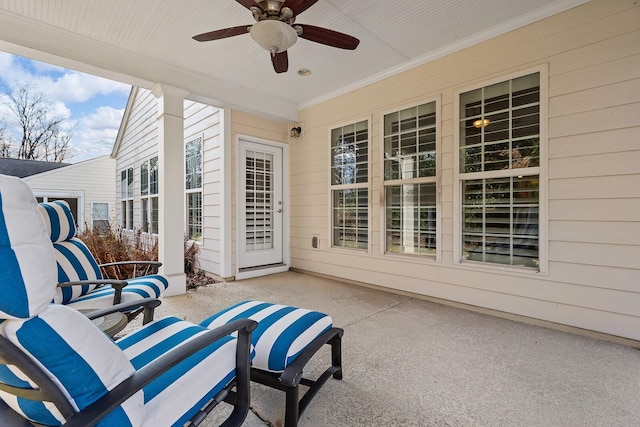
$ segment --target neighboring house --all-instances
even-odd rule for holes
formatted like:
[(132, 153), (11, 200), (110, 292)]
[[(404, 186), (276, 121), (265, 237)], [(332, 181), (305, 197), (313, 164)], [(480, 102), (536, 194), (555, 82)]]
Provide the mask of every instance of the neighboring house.
[[(157, 205), (179, 203), (184, 208), (184, 234), (201, 243), (201, 268), (224, 277), (249, 277), (290, 268), (413, 294), (448, 300), (640, 340), (640, 179), (638, 138), (640, 133), (640, 21), (636, 12), (607, 12), (602, 1), (574, 8), (339, 96), (301, 109), (298, 124), (279, 122), (237, 111), (184, 101), (184, 140), (187, 156), (182, 192), (153, 190), (159, 136), (157, 116), (164, 116), (150, 90), (133, 90), (114, 150), (117, 166), (119, 224), (128, 229), (154, 230)], [(299, 139), (288, 136), (292, 125), (302, 127)], [(185, 157), (164, 162), (173, 168)]]
[(115, 161), (107, 155), (73, 164), (66, 164), (63, 168), (52, 169), (23, 178), (31, 187), (38, 201), (66, 200), (70, 204), (80, 230), (84, 230), (86, 226), (99, 230), (109, 225), (115, 219), (115, 190), (114, 185)]

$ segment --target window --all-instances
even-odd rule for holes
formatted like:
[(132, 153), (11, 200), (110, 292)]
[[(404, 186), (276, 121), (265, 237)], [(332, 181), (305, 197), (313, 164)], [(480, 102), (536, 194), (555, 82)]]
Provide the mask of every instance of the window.
[(332, 246), (339, 247), (361, 249), (368, 250), (369, 197), (369, 137), (368, 120), (337, 128), (331, 130), (331, 176), (332, 214)]
[(461, 259), (514, 266), (539, 268), (540, 161), (540, 126), (541, 120), (540, 73), (534, 73), (460, 94), (459, 176), (461, 193)]
[(124, 229), (133, 230), (133, 168), (128, 168), (128, 169), (121, 171), (120, 178), (121, 218), (121, 227)]
[(187, 236), (189, 240), (202, 241), (202, 170), (203, 166), (202, 161), (202, 137), (198, 137), (187, 142), (185, 148), (185, 181), (186, 203), (187, 212), (186, 214)]
[(141, 210), (142, 232), (158, 234), (158, 158), (157, 156), (143, 162), (140, 167), (141, 187)]
[(97, 233), (102, 235), (108, 231), (109, 227), (109, 204), (105, 202), (92, 202), (92, 230)]
[(436, 247), (436, 109), (436, 101), (384, 115), (384, 176), (386, 215), (385, 235), (386, 239), (385, 252), (394, 253), (435, 255)]

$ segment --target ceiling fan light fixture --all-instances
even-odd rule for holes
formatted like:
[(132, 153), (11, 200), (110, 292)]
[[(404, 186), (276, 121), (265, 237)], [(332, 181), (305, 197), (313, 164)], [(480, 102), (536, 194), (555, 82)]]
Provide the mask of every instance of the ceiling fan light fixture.
[(278, 20), (262, 20), (254, 24), (251, 28), (250, 33), (255, 42), (263, 48), (273, 54), (284, 52), (296, 43), (298, 36), (296, 31), (288, 24)]

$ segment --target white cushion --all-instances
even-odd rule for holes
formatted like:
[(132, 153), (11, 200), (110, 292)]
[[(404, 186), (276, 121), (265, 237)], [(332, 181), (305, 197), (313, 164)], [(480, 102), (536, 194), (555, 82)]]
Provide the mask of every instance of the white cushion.
[(0, 175), (0, 269), (1, 273), (0, 278), (0, 319), (28, 318), (36, 315), (52, 301), (56, 287), (57, 270), (53, 247), (46, 230), (45, 225), (32, 192), (28, 185), (18, 178)]
[[(97, 400), (134, 373), (134, 368), (122, 351), (86, 317), (74, 309), (60, 305), (50, 305), (37, 316), (30, 319), (8, 320), (0, 324), (0, 331), (3, 335), (36, 361), (59, 386), (76, 410), (81, 410)], [(55, 425), (63, 420), (53, 405), (34, 404), (1, 392), (2, 399), (17, 412), (34, 421), (46, 425)], [(140, 425), (144, 417), (143, 396), (139, 391), (101, 421), (101, 425), (116, 425), (121, 426)], [(25, 377), (17, 371), (17, 377)]]

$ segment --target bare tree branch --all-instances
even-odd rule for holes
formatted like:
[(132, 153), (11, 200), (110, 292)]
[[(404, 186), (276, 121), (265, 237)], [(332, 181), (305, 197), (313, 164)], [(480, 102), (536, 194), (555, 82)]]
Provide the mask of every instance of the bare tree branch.
[(30, 85), (25, 85), (7, 94), (8, 98), (7, 106), (12, 115), (12, 121), (16, 123), (15, 133), (21, 136), (16, 150), (10, 140), (4, 139), (0, 136), (0, 155), (10, 155), (14, 153), (16, 158), (60, 162), (64, 161), (68, 153), (71, 134), (62, 130), (63, 118), (53, 116), (53, 105), (47, 101), (42, 93), (35, 91)]

